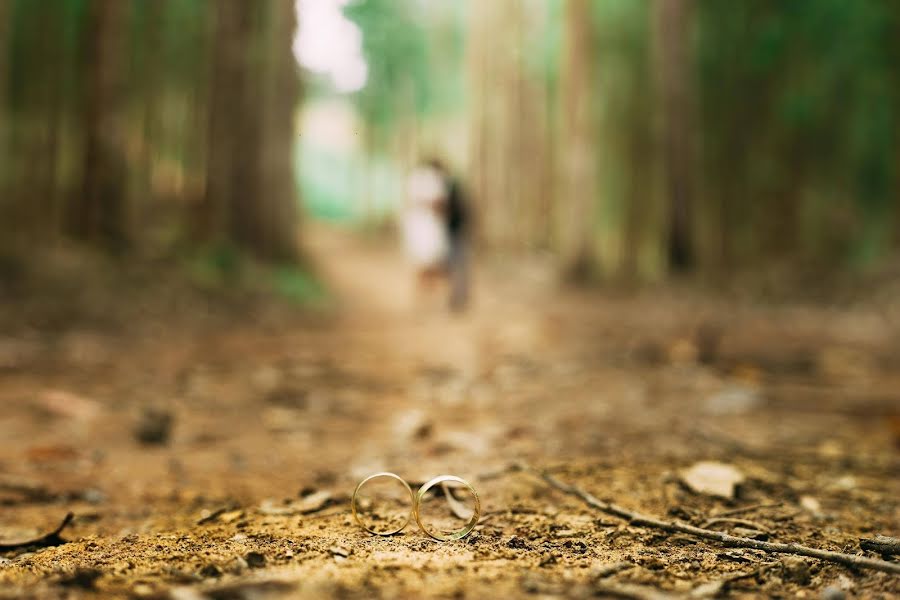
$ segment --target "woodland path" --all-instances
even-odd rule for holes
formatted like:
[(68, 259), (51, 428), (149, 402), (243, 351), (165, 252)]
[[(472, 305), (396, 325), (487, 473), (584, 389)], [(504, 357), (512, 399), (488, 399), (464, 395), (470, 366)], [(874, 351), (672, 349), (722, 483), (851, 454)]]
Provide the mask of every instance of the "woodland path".
[[(412, 303), (411, 278), (392, 243), (314, 225), (307, 241), (337, 299), (337, 309), (309, 316), (262, 311), (225, 329), (178, 322), (113, 331), (74, 327), (52, 344), (5, 337), (0, 389), (0, 543), (52, 529), (68, 510), (76, 514), (61, 546), (0, 552), (0, 598), (109, 595), (166, 598), (370, 597), (665, 596), (718, 594), (819, 597), (825, 589), (852, 597), (889, 597), (900, 592), (897, 576), (741, 549), (631, 525), (593, 511), (528, 474), (508, 472), (509, 464), (523, 459), (624, 508), (699, 525), (737, 510), (733, 518), (714, 525), (723, 531), (859, 554), (859, 538), (900, 534), (900, 458), (897, 443), (900, 333), (880, 309), (734, 304), (673, 288), (631, 294), (561, 290), (541, 262), (482, 261), (478, 266), (473, 309), (463, 316), (447, 315), (437, 294)], [(459, 474), (477, 485), (486, 516), (473, 535), (459, 542), (436, 543), (412, 526), (393, 538), (370, 537), (352, 524), (348, 496), (361, 476), (386, 468), (417, 482), (442, 473)], [(700, 460), (728, 463), (745, 477), (732, 499), (690, 491), (679, 474)], [(133, 431), (151, 406), (175, 418), (169, 442), (155, 447), (137, 444)]]

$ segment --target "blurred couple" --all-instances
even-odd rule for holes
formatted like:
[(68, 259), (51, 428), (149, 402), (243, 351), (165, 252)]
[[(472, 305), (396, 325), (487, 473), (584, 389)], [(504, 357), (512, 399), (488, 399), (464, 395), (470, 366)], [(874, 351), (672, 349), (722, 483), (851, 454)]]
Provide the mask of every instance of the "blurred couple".
[(406, 187), (406, 199), (401, 217), (401, 228), (405, 252), (416, 271), (418, 296), (423, 296), (432, 288), (445, 283), (448, 288), (448, 304), (451, 311), (460, 312), (466, 308), (469, 298), (471, 223), (469, 208), (460, 182), (439, 159), (429, 159), (416, 166), (409, 174)]

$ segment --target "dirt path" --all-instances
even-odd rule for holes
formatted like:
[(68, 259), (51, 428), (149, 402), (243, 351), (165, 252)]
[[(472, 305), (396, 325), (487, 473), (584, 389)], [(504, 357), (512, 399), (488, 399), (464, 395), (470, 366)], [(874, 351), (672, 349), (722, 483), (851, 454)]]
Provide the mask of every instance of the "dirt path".
[[(15, 359), (28, 340), (3, 339), (7, 358), (0, 382), (0, 543), (52, 529), (69, 509), (77, 515), (61, 546), (0, 552), (0, 597), (68, 597), (94, 594), (167, 598), (348, 597), (470, 597), (729, 594), (803, 596), (889, 597), (900, 592), (897, 576), (732, 548), (635, 526), (593, 511), (530, 476), (505, 470), (521, 459), (630, 509), (701, 526), (717, 515), (745, 508), (734, 520), (710, 525), (723, 531), (877, 557), (859, 548), (859, 538), (900, 534), (897, 437), (900, 335), (875, 311), (729, 305), (681, 291), (662, 290), (629, 296), (560, 292), (540, 263), (480, 264), (473, 310), (462, 318), (445, 315), (440, 297), (424, 298), (413, 311), (409, 279), (392, 245), (325, 229), (313, 232), (310, 245), (339, 300), (340, 310), (319, 322), (308, 317), (239, 321), (225, 331), (166, 324), (113, 333), (77, 328), (52, 344), (52, 361)], [(375, 538), (356, 528), (348, 511), (349, 494), (360, 477), (384, 468), (418, 483), (443, 472), (467, 477), (478, 488), (486, 515), (470, 538), (438, 544), (412, 526), (393, 538)], [(679, 474), (699, 461), (720, 461), (734, 467), (744, 478), (732, 499), (691, 491)], [(140, 445), (133, 431), (142, 422), (145, 434), (161, 433), (150, 412), (172, 415), (174, 427), (165, 445)]]

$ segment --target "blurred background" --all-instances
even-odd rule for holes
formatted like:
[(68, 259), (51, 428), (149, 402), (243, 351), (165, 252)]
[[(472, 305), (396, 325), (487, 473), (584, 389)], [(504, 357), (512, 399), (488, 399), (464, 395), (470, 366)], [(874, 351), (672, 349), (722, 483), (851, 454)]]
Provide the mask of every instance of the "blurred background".
[(440, 155), (461, 176), (470, 193), (482, 247), (513, 253), (550, 253), (562, 274), (585, 280), (656, 281), (680, 272), (720, 281), (749, 270), (777, 268), (787, 281), (884, 266), (898, 248), (899, 15), (889, 0), (719, 3), (705, 0), (572, 0), (427, 1), (303, 0), (296, 2), (217, 3), (200, 0), (2, 0), (0, 66), (3, 159), (0, 180), (4, 254), (73, 239), (109, 252), (176, 257), (202, 249), (246, 253), (264, 261), (292, 261), (303, 238), (300, 215), (378, 228), (403, 200), (404, 173), (424, 155)]
[[(0, 573), (0, 597), (63, 597), (33, 593), (64, 565), (94, 568), (89, 584), (132, 598), (245, 572), (248, 567), (280, 566), (312, 596), (360, 597), (489, 596), (513, 597), (544, 588), (509, 576), (510, 569), (592, 586), (595, 561), (644, 565), (641, 582), (685, 592), (700, 579), (725, 576), (760, 556), (734, 556), (588, 516), (507, 467), (522, 458), (633, 509), (704, 524), (710, 516), (748, 510), (757, 535), (836, 549), (856, 548), (860, 537), (899, 534), (900, 351), (900, 3), (891, 0), (0, 0), (0, 543), (50, 530), (72, 509), (71, 543), (35, 554), (14, 548)], [(434, 554), (414, 528), (378, 547), (348, 517), (349, 493), (363, 476), (393, 470), (415, 484), (447, 472), (474, 482), (486, 517), (469, 544), (447, 545)], [(472, 300), (460, 314), (447, 311), (445, 280), (423, 289), (400, 249), (412, 170), (425, 159), (438, 159), (467, 202), (466, 239), (458, 256)], [(889, 578), (825, 565), (801, 576), (740, 575), (770, 595), (795, 596), (802, 585), (891, 593)], [(704, 489), (677, 475), (696, 462), (702, 475), (710, 460), (728, 480)]]

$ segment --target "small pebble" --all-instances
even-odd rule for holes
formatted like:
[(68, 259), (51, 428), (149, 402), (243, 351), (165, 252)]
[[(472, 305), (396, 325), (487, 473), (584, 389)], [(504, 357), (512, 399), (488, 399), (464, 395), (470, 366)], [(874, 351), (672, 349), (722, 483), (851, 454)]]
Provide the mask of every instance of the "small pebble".
[(86, 502), (92, 504), (100, 504), (106, 501), (106, 495), (102, 491), (95, 488), (89, 488), (84, 490), (81, 494), (81, 499)]
[(134, 434), (136, 439), (143, 444), (150, 445), (163, 445), (167, 443), (170, 437), (174, 419), (172, 413), (161, 408), (147, 407), (143, 411), (139, 420), (136, 426)]
[(222, 573), (221, 569), (217, 566), (213, 564), (208, 564), (199, 571), (199, 575), (205, 578), (216, 578), (221, 577)]
[(229, 572), (235, 574), (239, 574), (245, 571), (249, 566), (247, 561), (242, 557), (239, 556), (234, 558), (232, 562), (229, 564), (228, 569)]
[(266, 564), (266, 557), (262, 554), (258, 552), (249, 552), (245, 557), (246, 562), (249, 567), (254, 569), (264, 567)]
[(784, 580), (802, 585), (808, 584), (810, 580), (809, 567), (805, 560), (795, 557), (786, 557), (781, 560), (782, 570)]
[(842, 590), (838, 588), (833, 586), (829, 586), (824, 589), (821, 596), (821, 600), (846, 600), (846, 593)]
[(61, 576), (58, 581), (59, 585), (67, 587), (75, 587), (87, 590), (95, 589), (95, 582), (103, 575), (100, 570), (89, 568), (77, 568), (74, 572)]

